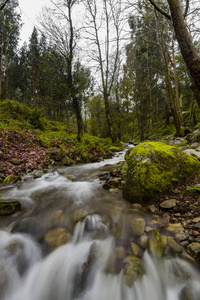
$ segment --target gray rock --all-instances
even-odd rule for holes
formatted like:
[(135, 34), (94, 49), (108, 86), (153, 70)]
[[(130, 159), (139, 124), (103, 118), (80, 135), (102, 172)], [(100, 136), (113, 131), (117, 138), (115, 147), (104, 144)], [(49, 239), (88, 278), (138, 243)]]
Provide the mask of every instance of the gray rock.
[(171, 199), (169, 200), (163, 201), (159, 206), (163, 209), (170, 209), (175, 207), (176, 205), (176, 200), (175, 199)]
[(70, 241), (71, 237), (71, 235), (69, 231), (65, 228), (59, 227), (52, 229), (47, 232), (44, 236), (45, 241), (46, 241), (49, 246), (51, 250), (53, 250), (60, 246), (65, 244)]
[(13, 158), (9, 161), (14, 165), (20, 165), (21, 163), (21, 161), (15, 158)]
[(187, 252), (195, 259), (198, 260), (200, 260), (200, 243), (198, 242), (194, 242), (190, 244), (186, 247)]
[(124, 260), (124, 264), (125, 264), (123, 275), (124, 274), (125, 283), (130, 287), (131, 287), (136, 280), (142, 277), (143, 273), (144, 273), (142, 263), (140, 259), (134, 256), (129, 256)]
[(199, 160), (200, 160), (200, 152), (193, 149), (187, 149), (182, 152), (186, 153), (195, 157)]
[(143, 235), (145, 228), (145, 220), (143, 218), (139, 217), (135, 218), (132, 218), (130, 222), (131, 223), (131, 227), (133, 234), (139, 236)]
[(18, 181), (19, 180), (21, 180), (20, 176), (10, 175), (9, 175), (4, 179), (3, 183), (6, 184), (12, 184)]

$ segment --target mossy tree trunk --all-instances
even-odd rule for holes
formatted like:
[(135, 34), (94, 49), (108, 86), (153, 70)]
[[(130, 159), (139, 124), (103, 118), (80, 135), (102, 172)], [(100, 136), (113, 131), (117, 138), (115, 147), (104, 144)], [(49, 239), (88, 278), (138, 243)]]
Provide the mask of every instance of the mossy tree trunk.
[(189, 6), (189, 0), (186, 1), (185, 9), (184, 14), (182, 9), (180, 0), (167, 0), (170, 10), (170, 15), (161, 9), (154, 0), (148, 0), (154, 7), (160, 13), (164, 15), (167, 19), (172, 20), (175, 33), (177, 38), (181, 53), (185, 62), (188, 71), (190, 76), (191, 84), (191, 88), (193, 92), (199, 107), (200, 107), (200, 57), (195, 47), (188, 29), (185, 19)]
[[(165, 78), (166, 84), (167, 98), (166, 103), (168, 107), (169, 107), (173, 117), (176, 130), (176, 136), (180, 136), (184, 135), (184, 124), (182, 114), (180, 107), (179, 95), (178, 90), (178, 82), (176, 66), (175, 57), (171, 58), (168, 48), (163, 35), (162, 24), (160, 24), (160, 20), (159, 16), (156, 12), (155, 15), (156, 19), (157, 35), (157, 39), (159, 46), (163, 64), (165, 71)], [(174, 92), (173, 88), (172, 81), (169, 70), (168, 62), (170, 62), (172, 66), (174, 71), (175, 93)]]

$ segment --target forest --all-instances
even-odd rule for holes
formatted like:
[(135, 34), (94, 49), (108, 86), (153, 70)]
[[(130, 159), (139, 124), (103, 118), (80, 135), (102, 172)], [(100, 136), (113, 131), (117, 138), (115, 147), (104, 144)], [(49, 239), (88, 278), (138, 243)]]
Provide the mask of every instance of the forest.
[[(78, 132), (77, 137), (80, 142), (85, 133), (102, 138), (110, 138), (113, 142), (120, 141), (142, 141), (154, 135), (161, 136), (171, 134), (181, 137), (200, 126), (200, 117), (199, 113), (200, 103), (200, 59), (199, 55), (200, 47), (199, 39), (200, 29), (200, 6), (197, 0), (176, 1), (168, 0), (157, 1), (149, 0), (81, 0), (66, 0), (60, 1), (52, 0), (49, 7), (44, 7), (39, 18), (40, 27), (34, 27), (28, 42), (20, 46), (20, 31), (22, 26), (20, 9), (16, 0), (5, 1), (5, 6), (0, 9), (0, 88), (1, 108), (9, 106), (8, 99), (34, 110), (36, 115), (41, 115), (51, 122), (62, 122), (67, 126), (73, 126)], [(6, 125), (1, 124), (1, 128)]]

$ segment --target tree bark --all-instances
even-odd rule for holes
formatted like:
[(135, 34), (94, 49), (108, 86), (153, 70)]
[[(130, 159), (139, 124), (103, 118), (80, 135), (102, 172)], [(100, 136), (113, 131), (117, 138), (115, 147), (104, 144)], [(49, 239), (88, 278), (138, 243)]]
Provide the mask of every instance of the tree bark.
[(171, 13), (171, 17), (173, 22), (173, 25), (182, 55), (185, 62), (190, 75), (191, 81), (191, 87), (195, 96), (197, 102), (199, 107), (200, 107), (200, 57), (198, 54), (188, 30), (187, 27), (179, 0), (168, 0), (169, 5)]
[(200, 57), (194, 45), (190, 34), (187, 28), (187, 25), (184, 19), (187, 13), (189, 6), (189, 0), (186, 1), (185, 13), (183, 13), (181, 6), (180, 0), (167, 0), (169, 5), (171, 16), (162, 11), (155, 2), (154, 0), (148, 0), (155, 8), (158, 11), (162, 14), (167, 18), (173, 22), (173, 25), (180, 49), (182, 55), (189, 73), (191, 82), (191, 88), (193, 92), (199, 107), (200, 107)]

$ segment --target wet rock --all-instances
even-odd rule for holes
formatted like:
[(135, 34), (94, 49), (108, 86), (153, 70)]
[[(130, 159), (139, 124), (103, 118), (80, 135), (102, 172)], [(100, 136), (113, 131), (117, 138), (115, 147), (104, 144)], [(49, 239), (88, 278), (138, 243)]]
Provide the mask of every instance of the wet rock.
[(189, 236), (189, 231), (188, 230), (184, 230), (182, 231), (181, 231), (175, 234), (175, 238), (178, 242), (186, 240)]
[(155, 213), (157, 212), (157, 209), (155, 205), (148, 205), (146, 208), (147, 213), (148, 212)]
[(75, 180), (76, 177), (72, 174), (64, 174), (63, 176), (69, 180), (71, 180), (71, 181)]
[(196, 265), (196, 261), (192, 256), (187, 253), (188, 252), (183, 251), (180, 255), (181, 258), (186, 261), (194, 265)]
[(157, 257), (161, 257), (163, 255), (167, 242), (167, 237), (165, 235), (159, 234), (161, 233), (157, 230), (152, 230), (149, 234), (149, 244), (148, 244), (150, 252), (157, 256)]
[(15, 158), (11, 159), (10, 162), (14, 165), (20, 165), (21, 163), (21, 161)]
[(176, 279), (178, 283), (178, 280), (188, 280), (192, 278), (192, 269), (187, 267), (189, 266), (183, 261), (177, 258), (168, 258), (164, 261), (168, 264), (169, 272), (170, 272), (169, 274), (173, 275)]
[(183, 152), (193, 156), (199, 160), (200, 160), (200, 152), (193, 149), (187, 149), (183, 151)]
[(193, 219), (192, 222), (196, 223), (200, 222), (200, 217), (197, 217)]
[(51, 250), (53, 250), (65, 244), (70, 241), (71, 237), (71, 235), (69, 231), (65, 228), (59, 227), (52, 229), (47, 232), (44, 236), (45, 241), (46, 241), (49, 246)]
[(88, 215), (88, 211), (87, 211), (83, 209), (78, 209), (76, 210), (69, 215), (69, 222), (72, 227), (74, 227), (79, 221), (83, 221), (86, 216)]
[(139, 217), (140, 218), (132, 218), (130, 222), (132, 231), (134, 235), (140, 236), (144, 233), (145, 227), (145, 220), (143, 218)]
[(167, 231), (171, 234), (175, 236), (176, 234), (184, 232), (184, 229), (181, 223), (174, 223), (176, 224), (169, 223), (169, 224), (166, 228)]
[(138, 245), (132, 242), (129, 244), (131, 244), (131, 248), (134, 256), (138, 256), (140, 249)]
[(42, 177), (44, 175), (44, 171), (42, 170), (35, 170), (32, 172), (32, 176), (33, 175), (35, 179), (38, 178)]
[(103, 188), (107, 190), (117, 188), (121, 185), (121, 179), (119, 178), (112, 178), (108, 179), (103, 185)]
[(19, 252), (23, 251), (24, 247), (23, 243), (19, 240), (14, 240), (12, 241), (7, 245), (5, 249), (12, 255), (17, 254), (15, 253)]
[(175, 199), (171, 199), (169, 200), (163, 201), (159, 206), (163, 209), (171, 209), (175, 207), (176, 205), (176, 200)]
[(194, 242), (190, 244), (186, 247), (187, 252), (195, 259), (199, 261), (200, 259), (200, 243), (198, 242)]
[(171, 252), (178, 254), (176, 253), (181, 253), (183, 251), (183, 247), (176, 242), (173, 237), (168, 237), (167, 240), (171, 250), (173, 251)]
[(200, 223), (196, 223), (194, 226), (194, 228), (199, 229), (200, 229)]
[(119, 259), (124, 259), (126, 254), (125, 248), (122, 246), (120, 246), (116, 248), (116, 254)]
[(0, 215), (3, 216), (10, 215), (16, 212), (16, 211), (20, 211), (21, 209), (21, 203), (17, 201), (0, 201)]
[(74, 162), (71, 158), (67, 157), (64, 157), (62, 160), (62, 164), (65, 166), (70, 166), (74, 164)]
[(125, 283), (130, 287), (132, 286), (137, 279), (141, 278), (144, 272), (143, 273), (143, 268), (142, 263), (140, 259), (134, 256), (128, 256), (124, 261), (125, 266), (123, 271)]
[(9, 175), (4, 179), (3, 183), (6, 184), (11, 184), (15, 183), (20, 180), (21, 180), (20, 176), (10, 175)]
[(18, 232), (27, 233), (31, 235), (36, 236), (39, 234), (41, 234), (42, 231), (40, 223), (39, 223), (33, 218), (25, 218), (18, 223), (16, 223), (12, 229), (12, 232)]
[(196, 142), (196, 143), (191, 144), (190, 147), (192, 149), (197, 149), (199, 147), (199, 143)]
[(139, 209), (142, 208), (142, 205), (138, 203), (133, 203), (132, 205), (131, 203), (131, 208), (135, 209)]
[(148, 238), (147, 234), (143, 234), (138, 240), (138, 244), (144, 249), (146, 249), (148, 245), (149, 238)]
[(193, 299), (191, 291), (189, 288), (190, 287), (184, 286), (180, 292), (179, 299), (182, 300), (191, 300)]
[(45, 217), (45, 222), (46, 226), (57, 226), (62, 224), (64, 220), (65, 216), (62, 210), (58, 210), (54, 211), (47, 215), (46, 219)]

